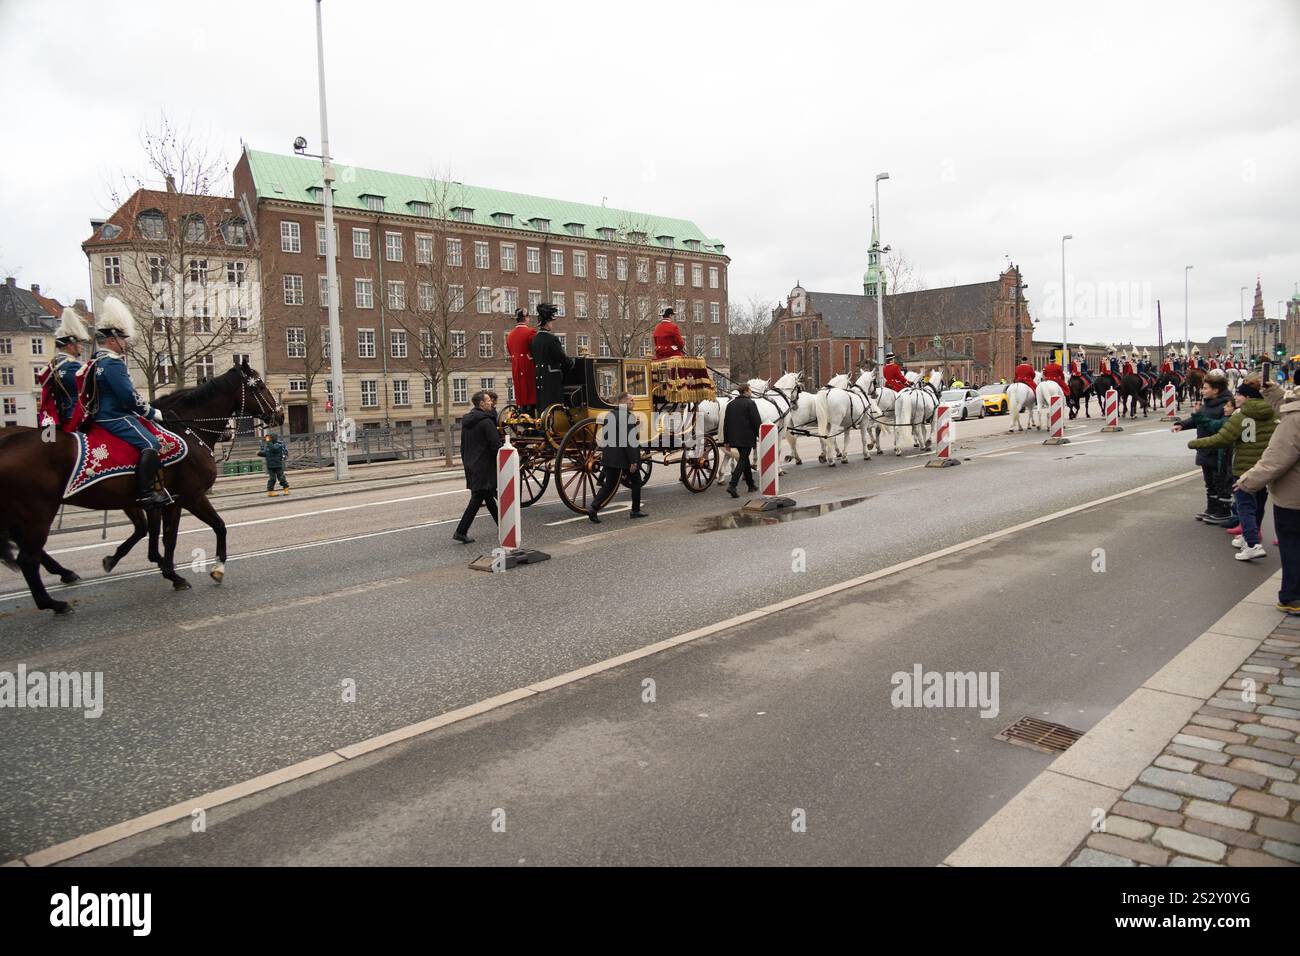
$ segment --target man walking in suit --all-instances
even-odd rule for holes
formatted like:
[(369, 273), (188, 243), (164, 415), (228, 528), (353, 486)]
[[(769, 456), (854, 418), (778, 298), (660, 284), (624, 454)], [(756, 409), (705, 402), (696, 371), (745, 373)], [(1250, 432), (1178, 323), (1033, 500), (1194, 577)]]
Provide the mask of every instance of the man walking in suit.
[(641, 481), (640, 472), (641, 456), (638, 418), (633, 411), (633, 400), (629, 392), (625, 391), (618, 396), (615, 406), (603, 419), (597, 438), (603, 470), (602, 482), (586, 514), (592, 523), (601, 523), (598, 513), (599, 507), (611, 501), (620, 481), (626, 479), (632, 494), (631, 518), (647, 517), (647, 513), (641, 510)]
[(728, 403), (724, 415), (723, 433), (724, 443), (739, 452), (739, 461), (733, 471), (727, 490), (731, 497), (738, 498), (737, 485), (743, 474), (749, 492), (757, 491), (752, 471), (750, 456), (757, 443), (761, 418), (759, 411), (750, 394), (750, 386), (746, 383), (738, 386), (738, 396)]

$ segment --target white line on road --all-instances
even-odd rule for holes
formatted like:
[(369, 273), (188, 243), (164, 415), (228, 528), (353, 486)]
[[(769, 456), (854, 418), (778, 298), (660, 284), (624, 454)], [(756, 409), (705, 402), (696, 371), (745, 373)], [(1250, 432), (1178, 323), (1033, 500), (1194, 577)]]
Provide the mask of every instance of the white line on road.
[(287, 609), (300, 607), (338, 598), (367, 593), (390, 586), (407, 583), (408, 579), (399, 577), (397, 578), (373, 581), (368, 583), (342, 589), (280, 602), (269, 606), (223, 615), (218, 615), (178, 624), (181, 630), (190, 631), (208, 627), (221, 623), (278, 613)]
[(28, 866), (45, 866), (61, 862), (177, 820), (188, 818), (195, 806), (210, 809), (306, 776), (325, 768), (505, 706), (510, 703), (556, 689), (622, 665), (854, 588), (1080, 512), (1200, 475), (1197, 469), (1078, 505), (967, 540), (891, 566), (723, 620), (611, 658), (488, 699), (321, 755), (321, 756), (107, 827), (22, 857)]
[[(562, 525), (580, 521), (588, 520), (587, 516), (583, 515), (581, 516), (545, 523), (547, 527)], [(598, 514), (611, 514), (631, 510), (631, 503), (601, 510)]]
[(997, 458), (1024, 454), (1019, 451), (1005, 451), (1007, 452), (1002, 452), (984, 455), (979, 457), (992, 458)]
[(1106, 439), (1097, 438), (1092, 439), (1082, 440), (1071, 440), (1070, 444), (1075, 446), (1084, 444), (1097, 443), (1104, 441)]

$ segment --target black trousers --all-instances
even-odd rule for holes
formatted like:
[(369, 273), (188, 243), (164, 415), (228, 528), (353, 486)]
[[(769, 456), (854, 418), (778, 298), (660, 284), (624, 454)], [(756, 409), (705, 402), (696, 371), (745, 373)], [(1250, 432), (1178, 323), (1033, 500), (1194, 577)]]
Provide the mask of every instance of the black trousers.
[(498, 516), (495, 490), (471, 490), (471, 496), (455, 532), (462, 535), (466, 534), (479, 511), (481, 507), (486, 507), (494, 522), (498, 523)]
[(1282, 570), (1282, 578), (1279, 594), (1279, 602), (1291, 606), (1300, 606), (1300, 509), (1283, 508), (1275, 503), (1273, 507), (1274, 528), (1278, 538)]
[(751, 456), (752, 448), (733, 446), (740, 456), (729, 483), (730, 488), (735, 489), (743, 475), (748, 488), (754, 488), (756, 484), (752, 471)]
[(641, 481), (639, 469), (634, 466), (625, 469), (607, 467), (603, 468), (602, 481), (590, 509), (598, 510), (597, 503), (608, 503), (621, 480), (626, 476), (632, 495), (632, 511), (640, 511), (641, 501)]

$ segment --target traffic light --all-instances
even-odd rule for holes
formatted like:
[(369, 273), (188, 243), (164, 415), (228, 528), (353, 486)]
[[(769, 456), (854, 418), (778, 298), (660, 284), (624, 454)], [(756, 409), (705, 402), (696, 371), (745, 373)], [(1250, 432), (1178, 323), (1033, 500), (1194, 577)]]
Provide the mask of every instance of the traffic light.
[(1274, 347), (1274, 355), (1279, 358), (1283, 357), (1285, 353), (1285, 345), (1282, 343), (1277, 343)]

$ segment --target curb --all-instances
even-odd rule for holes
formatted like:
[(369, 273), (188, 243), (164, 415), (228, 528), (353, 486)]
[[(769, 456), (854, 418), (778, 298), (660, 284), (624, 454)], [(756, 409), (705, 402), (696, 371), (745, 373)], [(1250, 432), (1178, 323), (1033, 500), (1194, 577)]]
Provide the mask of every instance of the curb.
[(1278, 571), (1233, 607), (1094, 726), (943, 860), (946, 866), (1062, 866), (1089, 834), (1096, 810), (1108, 811), (1194, 715), (1287, 616), (1274, 608), (1281, 575)]

